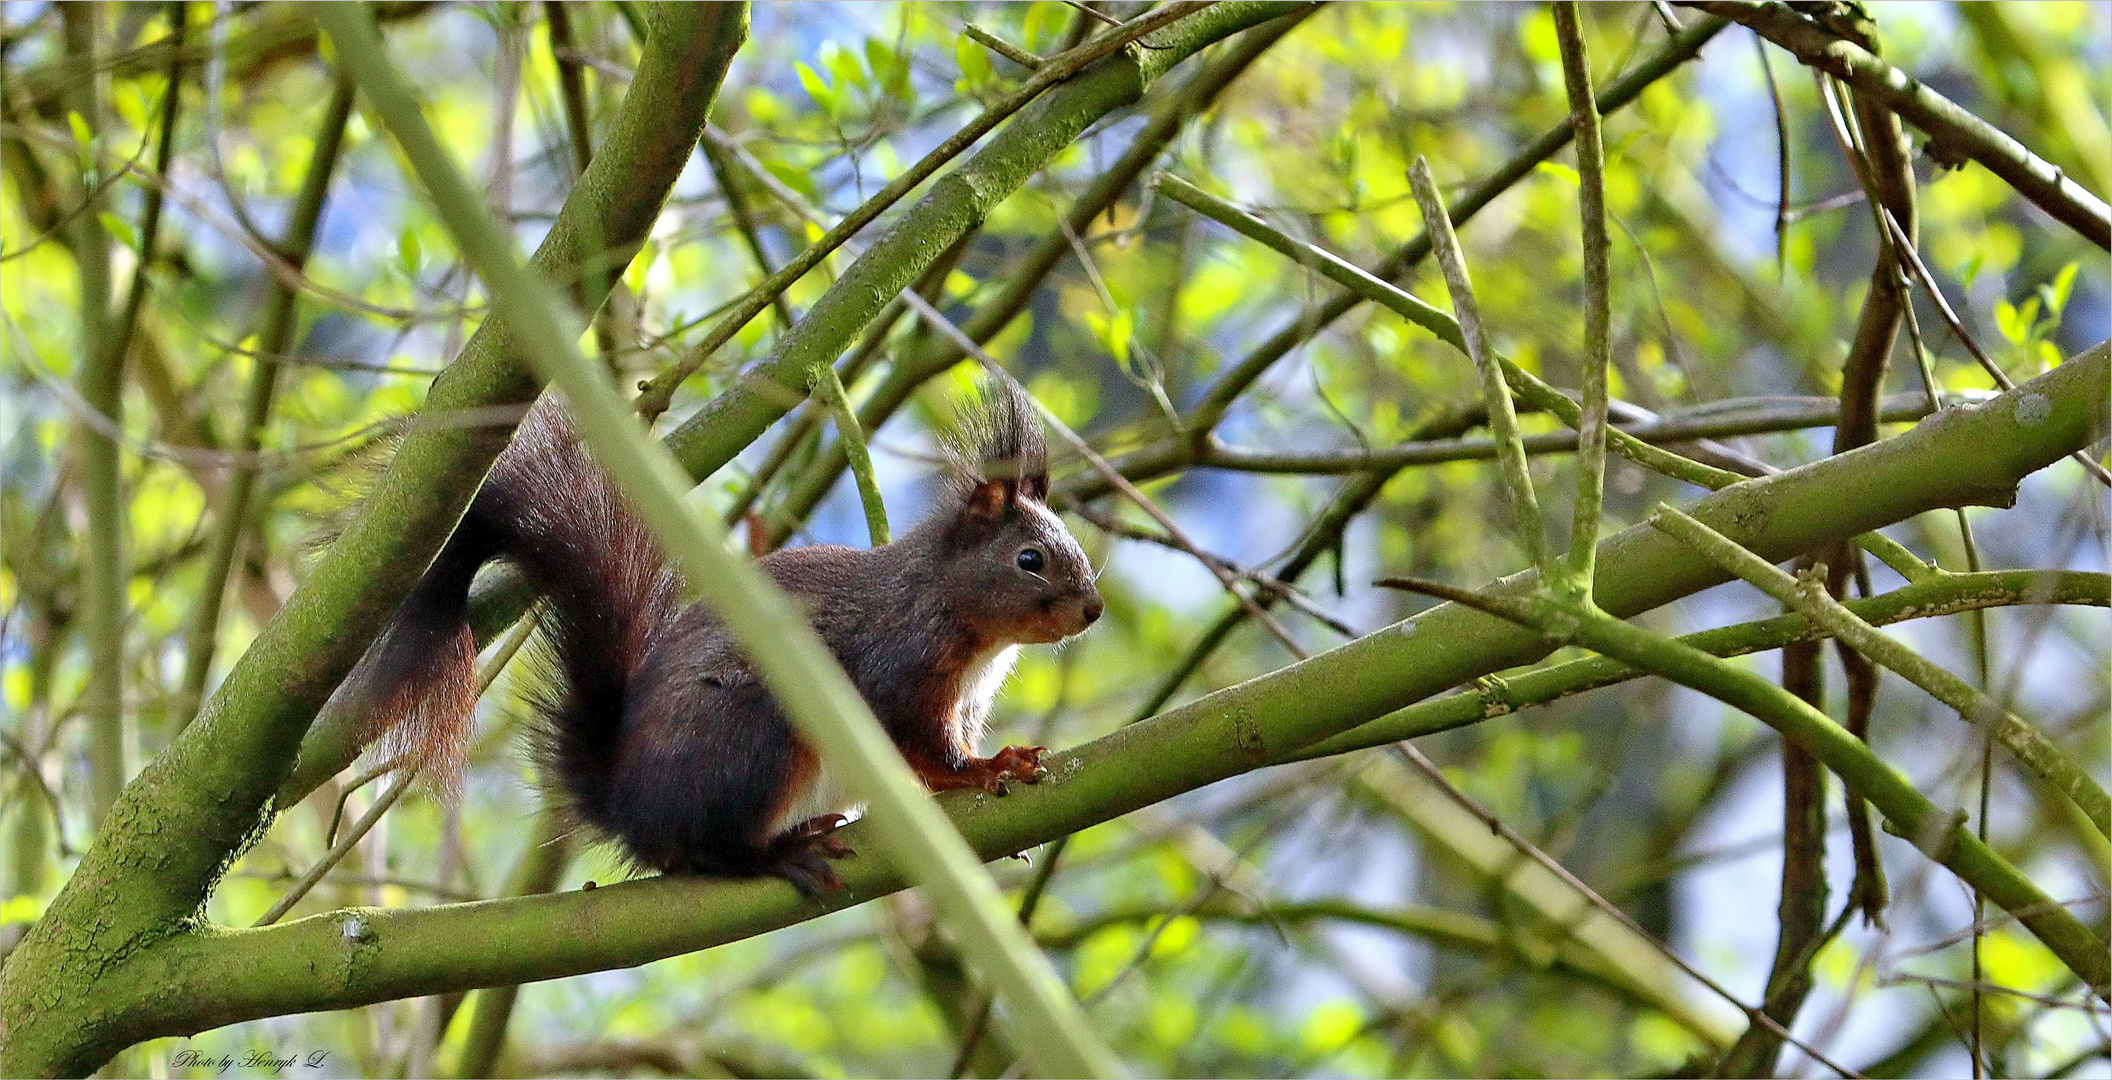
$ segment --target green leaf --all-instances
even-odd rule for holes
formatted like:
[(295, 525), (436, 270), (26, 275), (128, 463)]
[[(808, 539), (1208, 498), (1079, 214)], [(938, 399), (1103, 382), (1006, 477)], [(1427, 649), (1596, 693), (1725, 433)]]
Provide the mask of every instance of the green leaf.
[(867, 37), (863, 43), (866, 63), (886, 94), (898, 96), (906, 82), (907, 70), (888, 45), (877, 38)]
[(833, 116), (837, 111), (838, 95), (826, 83), (814, 69), (804, 62), (796, 62), (795, 66), (798, 78), (808, 94), (823, 110)]
[(1110, 317), (1088, 312), (1085, 317), (1089, 326), (1110, 354), (1127, 370), (1130, 360), (1130, 347), (1134, 334), (1134, 317), (1128, 309), (1118, 309)]
[(1581, 187), (1581, 179), (1579, 174), (1573, 167), (1550, 161), (1543, 161), (1536, 164), (1535, 171), (1554, 177), (1573, 187)]
[(956, 41), (956, 58), (966, 84), (971, 87), (982, 85), (990, 80), (992, 73), (989, 60), (982, 46), (962, 34)]
[(1993, 312), (1994, 319), (1998, 332), (2011, 343), (2021, 343), (2024, 338), (2024, 324), (2019, 320), (2017, 308), (2006, 300), (1998, 300), (1995, 305)]
[(2037, 295), (2025, 298), (2016, 308), (2017, 324), (2020, 336), (2017, 340), (2021, 343), (2029, 340), (2037, 332), (2041, 301)]
[(2079, 267), (2079, 263), (2071, 260), (2056, 274), (2053, 281), (2039, 286), (2038, 293), (2042, 299), (2047, 312), (2057, 320), (2063, 313), (2065, 305), (2070, 297)]
[(648, 276), (659, 253), (658, 241), (648, 238), (624, 272), (624, 284), (634, 293), (642, 293), (646, 286)]
[(1031, 50), (1042, 42), (1049, 13), (1054, 10), (1052, 5), (1030, 4), (1026, 6), (1026, 14), (1021, 24), (1020, 33), (1018, 40), (1022, 47)]
[(399, 265), (406, 277), (415, 278), (422, 264), (422, 252), (414, 227), (407, 223), (400, 229), (398, 255)]
[(872, 83), (858, 57), (832, 41), (823, 43), (819, 55), (824, 67), (834, 75), (838, 84), (851, 83), (863, 89), (869, 89)]
[(1970, 293), (1982, 268), (1984, 253), (1976, 248), (1969, 257), (1953, 271), (1960, 281), (1965, 291)]
[(1326, 1053), (1340, 1049), (1364, 1027), (1364, 1016), (1355, 1004), (1345, 999), (1325, 1002), (1313, 1010), (1301, 1026), (1300, 1039), (1306, 1049), (1314, 1053)]
[(765, 169), (776, 178), (812, 201), (819, 201), (819, 192), (808, 173), (804, 170), (795, 168), (784, 162), (773, 159), (764, 159), (762, 163)]
[(21, 894), (10, 898), (0, 905), (0, 925), (23, 924), (34, 922), (44, 914), (46, 902), (35, 895)]
[(99, 213), (98, 217), (107, 234), (125, 246), (137, 250), (139, 246), (138, 239), (131, 224), (118, 215), (106, 211)]

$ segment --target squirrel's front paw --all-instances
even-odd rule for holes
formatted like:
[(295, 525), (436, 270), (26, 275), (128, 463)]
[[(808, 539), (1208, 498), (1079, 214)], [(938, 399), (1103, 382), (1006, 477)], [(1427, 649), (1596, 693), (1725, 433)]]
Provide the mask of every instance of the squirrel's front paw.
[(961, 789), (977, 789), (992, 795), (1001, 796), (1008, 794), (1010, 782), (1037, 783), (1048, 774), (1041, 760), (1048, 752), (1045, 747), (1009, 746), (988, 758), (970, 757), (958, 765), (920, 770), (920, 776), (931, 791), (938, 792)]
[(1006, 746), (990, 759), (994, 783), (993, 792), (1002, 795), (1006, 793), (1008, 780), (1016, 780), (1030, 784), (1037, 783), (1048, 775), (1042, 760), (1048, 752), (1046, 748), (1035, 746)]

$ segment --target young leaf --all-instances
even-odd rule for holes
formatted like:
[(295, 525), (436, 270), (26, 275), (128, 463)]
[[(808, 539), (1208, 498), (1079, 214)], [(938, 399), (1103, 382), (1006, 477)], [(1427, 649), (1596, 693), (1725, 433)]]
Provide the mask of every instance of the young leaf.
[(2066, 303), (2070, 297), (2079, 266), (2078, 262), (2070, 261), (2056, 274), (2052, 282), (2039, 286), (2038, 293), (2043, 300), (2046, 311), (2057, 320), (2063, 313)]
[(991, 66), (982, 46), (963, 34), (956, 40), (956, 57), (966, 85), (972, 88), (986, 83), (991, 77)]
[(422, 253), (414, 227), (407, 223), (400, 229), (398, 256), (400, 267), (407, 278), (416, 278), (422, 263)]
[(814, 69), (804, 62), (795, 62), (795, 68), (799, 80), (811, 98), (826, 112), (833, 116), (837, 111), (838, 95), (826, 83)]
[(871, 82), (863, 66), (855, 55), (831, 41), (823, 44), (819, 56), (824, 67), (833, 74), (839, 84), (850, 83), (864, 89), (870, 89)]
[(867, 63), (886, 94), (906, 100), (911, 97), (910, 72), (905, 62), (884, 42), (876, 38), (868, 37), (864, 43)]
[(107, 234), (126, 247), (138, 250), (138, 240), (131, 224), (118, 215), (108, 212), (101, 212), (98, 216)]

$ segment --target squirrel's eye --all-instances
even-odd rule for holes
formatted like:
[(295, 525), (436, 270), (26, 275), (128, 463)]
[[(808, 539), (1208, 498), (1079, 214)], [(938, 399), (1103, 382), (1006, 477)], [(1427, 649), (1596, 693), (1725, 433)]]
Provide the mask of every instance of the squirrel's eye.
[(1030, 573), (1039, 574), (1045, 566), (1045, 556), (1038, 548), (1029, 547), (1021, 550), (1016, 557), (1016, 562), (1019, 568)]

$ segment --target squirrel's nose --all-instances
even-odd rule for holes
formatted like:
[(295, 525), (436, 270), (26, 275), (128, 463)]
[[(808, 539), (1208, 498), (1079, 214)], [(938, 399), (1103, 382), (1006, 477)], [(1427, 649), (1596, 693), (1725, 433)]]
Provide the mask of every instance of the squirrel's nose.
[(1104, 609), (1104, 603), (1102, 599), (1096, 592), (1086, 597), (1082, 605), (1082, 614), (1085, 624), (1089, 626), (1100, 617)]

